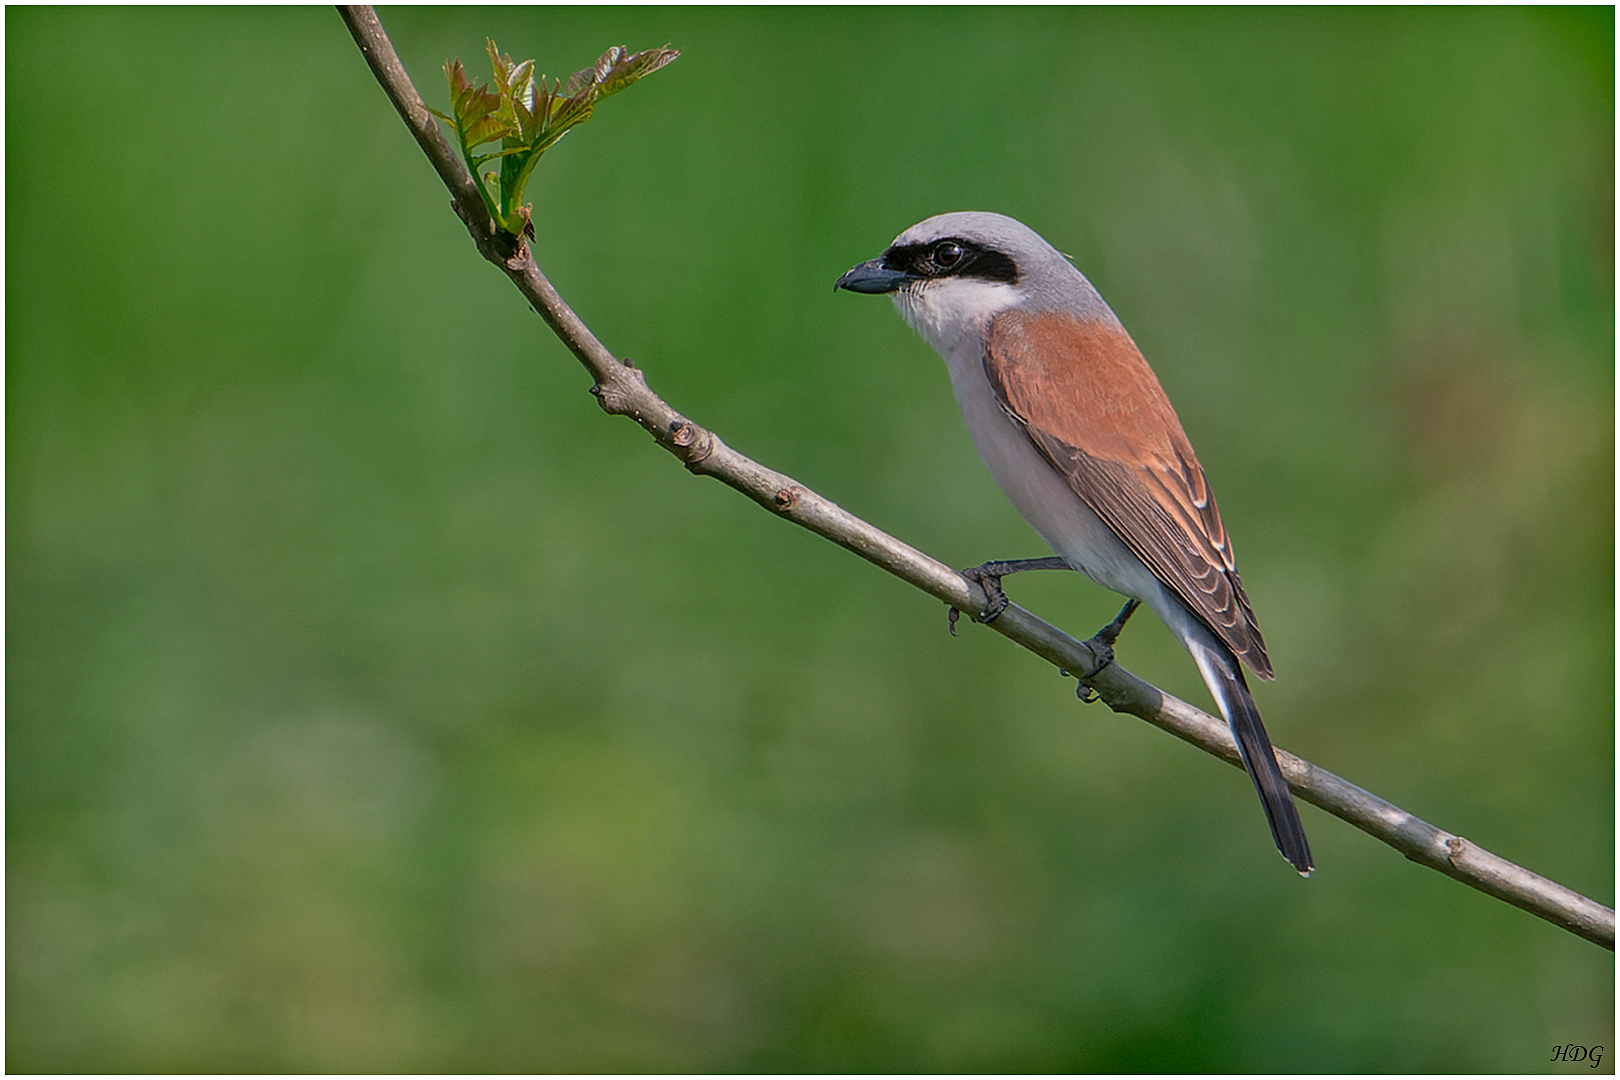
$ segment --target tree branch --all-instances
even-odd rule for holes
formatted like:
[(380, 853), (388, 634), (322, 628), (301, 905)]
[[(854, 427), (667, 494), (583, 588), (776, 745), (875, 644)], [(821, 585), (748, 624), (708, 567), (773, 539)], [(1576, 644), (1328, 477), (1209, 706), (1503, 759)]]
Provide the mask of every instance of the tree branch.
[[(359, 6), (339, 9), (371, 69), (453, 197), (453, 207), (485, 257), (500, 268), (594, 378), (592, 392), (607, 413), (631, 417), (693, 472), (722, 481), (776, 514), (846, 548), (949, 605), (968, 612), (983, 611), (987, 600), (981, 588), (953, 569), (877, 529), (785, 475), (768, 468), (725, 445), (716, 434), (688, 420), (649, 389), (643, 373), (605, 348), (555, 291), (521, 241), (497, 230), (469, 173), (424, 106), (371, 7)], [(1615, 911), (1440, 829), (1298, 757), (1278, 749), (1278, 762), (1294, 794), (1395, 848), (1409, 858), (1610, 949), (1615, 949)], [(1018, 606), (1011, 604), (990, 628), (1079, 678), (1113, 709), (1136, 716), (1242, 769), (1242, 764), (1226, 723), (1141, 681), (1114, 662), (1099, 643), (1079, 641)]]

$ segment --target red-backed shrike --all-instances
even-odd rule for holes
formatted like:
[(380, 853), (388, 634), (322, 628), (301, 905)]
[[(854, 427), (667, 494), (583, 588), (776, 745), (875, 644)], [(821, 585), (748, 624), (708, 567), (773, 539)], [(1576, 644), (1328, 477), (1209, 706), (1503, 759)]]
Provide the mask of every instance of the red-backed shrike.
[(976, 575), (992, 598), (989, 619), (1006, 606), (996, 577), (1020, 569), (1066, 566), (1151, 608), (1187, 647), (1230, 727), (1281, 854), (1304, 876), (1314, 868), (1307, 840), (1239, 661), (1264, 680), (1273, 677), (1263, 641), (1235, 567), (1231, 546), (1199, 462), (1164, 391), (1125, 329), (1086, 278), (1036, 232), (1003, 214), (960, 212), (931, 217), (901, 234), (880, 257), (855, 266), (836, 285), (858, 293), (889, 293), (906, 321), (944, 358), (972, 442), (1002, 491), (1061, 559), (986, 564)]

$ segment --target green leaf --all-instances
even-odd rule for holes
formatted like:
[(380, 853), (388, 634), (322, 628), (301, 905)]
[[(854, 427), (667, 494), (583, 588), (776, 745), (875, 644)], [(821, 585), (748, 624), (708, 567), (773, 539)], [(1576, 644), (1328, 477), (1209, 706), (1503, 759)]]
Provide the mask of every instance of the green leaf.
[[(592, 66), (576, 72), (564, 83), (535, 75), (532, 59), (515, 64), (488, 38), (485, 49), (493, 70), (494, 87), (471, 84), (459, 59), (444, 64), (451, 97), (451, 116), (433, 112), (456, 130), (464, 159), (476, 176), (479, 168), (498, 159), (498, 167), (480, 175), (480, 186), (490, 213), (502, 229), (513, 235), (534, 236), (529, 207), (521, 204), (524, 188), (541, 155), (574, 127), (593, 116), (596, 103), (674, 60), (680, 54), (667, 46), (634, 54), (617, 45), (606, 50)], [(474, 154), (474, 148), (499, 140), (503, 148), (496, 153)]]
[(471, 160), (475, 167), (481, 167), (491, 161), (502, 159), (518, 155), (525, 155), (531, 152), (526, 145), (494, 151), (486, 154), (475, 155)]
[(501, 54), (492, 39), (486, 38), (486, 51), (491, 62), (496, 83), (503, 95), (507, 92), (509, 73), (512, 67), (510, 57)]
[(658, 70), (679, 57), (680, 52), (667, 46), (641, 52), (618, 61), (599, 81), (601, 88), (601, 97), (606, 97), (625, 89), (632, 83)]
[(469, 124), (463, 123), (463, 140), (469, 150), (484, 144), (503, 138), (514, 129), (513, 125), (498, 115), (486, 115)]
[(599, 70), (605, 73), (607, 69), (602, 66), (603, 61), (620, 51), (620, 47), (612, 47), (591, 67), (582, 69), (572, 74), (563, 86), (561, 92), (566, 97), (575, 97), (596, 83)]
[(470, 86), (463, 67), (461, 61), (457, 60), (447, 61), (444, 67), (451, 92), (452, 102), (459, 98), (463, 90)]
[(532, 107), (534, 96), (534, 87), (533, 60), (526, 60), (514, 67), (508, 77), (508, 89), (503, 89), (515, 106)]

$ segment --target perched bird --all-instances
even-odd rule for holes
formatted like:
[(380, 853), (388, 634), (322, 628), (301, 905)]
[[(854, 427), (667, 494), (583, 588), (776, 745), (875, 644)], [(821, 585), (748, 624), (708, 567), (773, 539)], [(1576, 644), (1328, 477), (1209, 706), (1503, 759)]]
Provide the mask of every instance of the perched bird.
[[(1013, 218), (986, 212), (957, 212), (930, 217), (902, 233), (882, 255), (851, 268), (834, 286), (859, 293), (890, 294), (905, 320), (943, 357), (971, 440), (999, 487), (1060, 558), (988, 563), (965, 573), (982, 582), (993, 603), (983, 617), (994, 618), (1007, 604), (998, 577), (1023, 569), (1068, 567), (1152, 609), (1188, 649), (1230, 727), (1280, 852), (1302, 876), (1314, 869), (1306, 837), (1239, 661), (1265, 680), (1273, 674), (1258, 626), (1236, 571), (1232, 549), (1201, 466), (1163, 389), (1126, 330), (1087, 279), (1038, 234)], [(1134, 608), (1128, 603), (1115, 630)]]

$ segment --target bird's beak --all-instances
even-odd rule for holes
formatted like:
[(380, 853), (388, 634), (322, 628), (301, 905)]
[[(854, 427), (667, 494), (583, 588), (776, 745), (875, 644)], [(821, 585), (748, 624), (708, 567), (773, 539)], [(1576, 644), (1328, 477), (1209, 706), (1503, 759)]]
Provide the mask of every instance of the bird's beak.
[(859, 264), (842, 275), (835, 284), (835, 291), (840, 288), (859, 293), (878, 294), (894, 292), (912, 279), (906, 272), (892, 269), (883, 265), (883, 259), (879, 257)]

